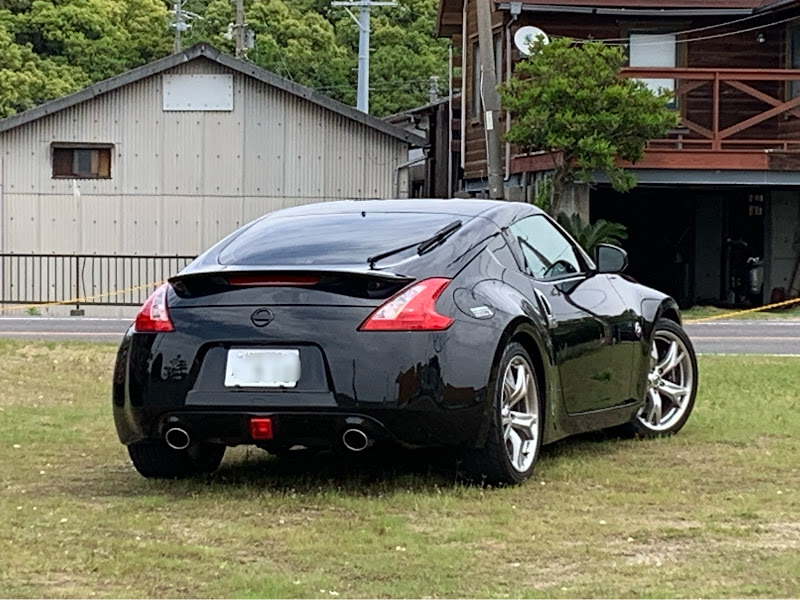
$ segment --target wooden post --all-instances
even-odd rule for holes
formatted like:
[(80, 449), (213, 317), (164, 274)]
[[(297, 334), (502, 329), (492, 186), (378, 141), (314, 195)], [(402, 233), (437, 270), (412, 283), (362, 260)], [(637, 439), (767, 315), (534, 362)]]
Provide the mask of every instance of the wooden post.
[(713, 131), (712, 150), (721, 150), (720, 129), (720, 74), (717, 70), (714, 75), (713, 86), (713, 106), (712, 125)]
[[(492, 30), (490, 0), (476, 0), (478, 24), (481, 77), (481, 95), (484, 112), (483, 117), (488, 141), (487, 154), (489, 197), (493, 199), (504, 199), (504, 188), (503, 175), (501, 171), (501, 160), (500, 99), (497, 87), (493, 37)], [(472, 68), (480, 68), (477, 64)]]

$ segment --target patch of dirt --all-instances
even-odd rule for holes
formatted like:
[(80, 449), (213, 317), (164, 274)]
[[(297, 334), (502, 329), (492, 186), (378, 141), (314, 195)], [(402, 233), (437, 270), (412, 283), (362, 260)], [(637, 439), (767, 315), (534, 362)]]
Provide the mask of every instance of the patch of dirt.
[(776, 550), (781, 551), (800, 548), (800, 522), (788, 522), (776, 521), (756, 528), (753, 540), (744, 540), (744, 546), (760, 550)]
[(566, 585), (577, 575), (581, 572), (580, 566), (573, 562), (568, 563), (563, 561), (547, 561), (549, 562), (532, 565), (527, 565), (523, 563), (520, 568), (522, 568), (525, 576), (522, 580), (533, 589), (542, 590)]
[[(764, 525), (741, 525), (734, 523), (728, 524), (731, 531), (738, 533), (729, 537), (700, 537), (681, 539), (649, 539), (645, 541), (615, 541), (608, 544), (607, 548), (611, 554), (624, 557), (628, 565), (654, 566), (658, 567), (668, 563), (678, 563), (705, 554), (718, 556), (730, 550), (771, 551), (781, 552), (800, 549), (800, 522), (774, 522)], [(686, 529), (701, 527), (699, 523), (677, 521), (670, 526)]]

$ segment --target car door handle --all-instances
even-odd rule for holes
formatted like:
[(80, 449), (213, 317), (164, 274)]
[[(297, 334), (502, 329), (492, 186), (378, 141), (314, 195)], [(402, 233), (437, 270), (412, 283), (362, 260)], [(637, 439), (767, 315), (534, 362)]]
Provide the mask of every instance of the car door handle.
[(553, 328), (557, 327), (558, 323), (552, 312), (552, 308), (549, 302), (546, 297), (542, 292), (536, 289), (534, 291), (547, 320), (548, 327), (552, 329)]

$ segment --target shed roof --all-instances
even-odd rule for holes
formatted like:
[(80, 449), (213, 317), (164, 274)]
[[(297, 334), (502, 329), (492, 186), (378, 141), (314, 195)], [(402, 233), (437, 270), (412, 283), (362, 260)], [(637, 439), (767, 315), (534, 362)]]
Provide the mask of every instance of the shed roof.
[(182, 64), (202, 57), (213, 61), (227, 68), (253, 78), (290, 94), (297, 96), (349, 119), (418, 147), (426, 145), (426, 140), (380, 119), (362, 112), (352, 107), (332, 99), (314, 90), (293, 82), (254, 65), (226, 54), (206, 43), (198, 43), (183, 51), (163, 58), (92, 85), (74, 93), (45, 103), (15, 115), (0, 120), (0, 133), (20, 126), (81, 103), (151, 76), (156, 75)]

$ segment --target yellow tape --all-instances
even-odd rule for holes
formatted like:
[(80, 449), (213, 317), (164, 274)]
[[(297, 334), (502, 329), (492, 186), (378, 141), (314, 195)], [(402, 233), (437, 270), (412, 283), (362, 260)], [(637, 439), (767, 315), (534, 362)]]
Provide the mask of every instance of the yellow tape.
[(101, 298), (115, 296), (147, 288), (160, 286), (164, 281), (157, 281), (128, 288), (72, 299), (41, 304), (18, 305), (8, 306), (3, 305), (3, 309), (6, 311), (28, 310), (32, 308), (43, 308), (84, 303)]
[(684, 321), (684, 324), (692, 324), (735, 317), (741, 315), (769, 310), (794, 304), (800, 303), (800, 297), (755, 308), (729, 312), (716, 315), (688, 320)]
[[(42, 304), (17, 305), (9, 306), (1, 305), (5, 311), (26, 310), (33, 308), (45, 308), (53, 306), (60, 306), (85, 303), (89, 301), (105, 297), (115, 296), (151, 287), (154, 288), (162, 284), (163, 280), (150, 283), (84, 297)], [(800, 298), (796, 298), (784, 301), (750, 309), (739, 310), (706, 317), (685, 320), (683, 324), (693, 324), (728, 318), (734, 318), (740, 315), (764, 311), (800, 303)]]

